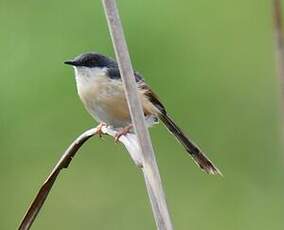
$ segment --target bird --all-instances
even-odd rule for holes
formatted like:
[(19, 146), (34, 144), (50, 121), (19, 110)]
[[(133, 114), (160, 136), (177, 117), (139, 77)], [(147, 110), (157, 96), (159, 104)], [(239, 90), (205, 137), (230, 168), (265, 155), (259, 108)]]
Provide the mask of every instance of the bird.
[[(118, 65), (114, 59), (96, 52), (86, 52), (70, 60), (63, 62), (74, 67), (77, 91), (80, 98), (86, 109), (93, 118), (99, 123), (99, 127), (106, 125), (118, 131), (116, 138), (117, 141), (121, 135), (125, 135), (129, 132), (133, 132), (130, 114)], [(178, 127), (176, 123), (171, 117), (159, 98), (154, 92), (146, 83), (142, 75), (134, 70), (134, 75), (139, 98), (141, 102), (147, 127), (151, 127), (161, 121), (169, 131), (187, 151), (194, 161), (202, 170), (209, 174), (216, 175), (223, 175), (220, 171), (195, 143)]]

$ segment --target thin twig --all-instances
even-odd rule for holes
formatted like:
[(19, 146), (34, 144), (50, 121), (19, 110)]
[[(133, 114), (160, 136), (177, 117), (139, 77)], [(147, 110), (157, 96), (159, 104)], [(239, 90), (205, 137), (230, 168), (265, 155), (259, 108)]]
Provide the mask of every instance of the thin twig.
[(141, 103), (138, 96), (136, 83), (127, 46), (119, 16), (117, 5), (115, 0), (102, 0), (104, 7), (107, 20), (115, 52), (123, 82), (134, 129), (137, 136), (143, 157), (143, 171), (146, 185), (157, 227), (160, 230), (171, 230), (173, 229), (164, 193), (160, 176), (148, 130), (146, 127)]
[[(89, 130), (88, 130), (83, 133), (74, 141), (72, 143), (66, 150), (54, 168), (41, 187), (37, 195), (30, 206), (22, 221), (20, 225), (19, 230), (29, 230), (33, 223), (44, 203), (56, 179), (60, 172), (63, 168), (67, 168), (77, 152), (80, 148), (88, 139), (97, 134), (98, 128), (94, 128)], [(121, 136), (119, 139), (120, 142), (123, 143), (135, 163), (138, 167), (142, 168), (143, 163), (141, 158), (140, 151), (136, 137), (134, 134), (128, 134), (125, 136)], [(103, 134), (107, 134), (111, 136), (115, 137), (116, 131), (108, 127), (103, 126), (101, 130)]]

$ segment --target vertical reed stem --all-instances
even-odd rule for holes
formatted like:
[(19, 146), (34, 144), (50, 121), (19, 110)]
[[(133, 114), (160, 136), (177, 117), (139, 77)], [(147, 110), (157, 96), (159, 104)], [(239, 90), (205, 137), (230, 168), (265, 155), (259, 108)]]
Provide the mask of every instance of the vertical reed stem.
[(124, 34), (115, 0), (102, 0), (114, 48), (124, 86), (133, 125), (136, 133), (143, 158), (143, 169), (144, 177), (153, 212), (157, 227), (160, 230), (171, 230), (173, 229), (164, 193), (160, 176), (148, 130), (146, 127), (141, 103), (138, 96), (136, 83), (135, 81), (134, 74)]

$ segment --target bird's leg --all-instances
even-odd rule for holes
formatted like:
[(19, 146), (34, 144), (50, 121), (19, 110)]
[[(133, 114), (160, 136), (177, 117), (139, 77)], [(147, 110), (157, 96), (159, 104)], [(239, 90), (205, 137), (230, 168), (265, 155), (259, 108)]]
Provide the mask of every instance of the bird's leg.
[(102, 135), (105, 133), (102, 132), (102, 128), (105, 126), (107, 126), (106, 123), (102, 122), (101, 121), (97, 127), (97, 132), (96, 132), (99, 137), (102, 138)]
[(125, 127), (120, 129), (116, 134), (114, 138), (116, 144), (118, 142), (120, 137), (127, 134), (132, 129), (133, 125), (131, 124)]

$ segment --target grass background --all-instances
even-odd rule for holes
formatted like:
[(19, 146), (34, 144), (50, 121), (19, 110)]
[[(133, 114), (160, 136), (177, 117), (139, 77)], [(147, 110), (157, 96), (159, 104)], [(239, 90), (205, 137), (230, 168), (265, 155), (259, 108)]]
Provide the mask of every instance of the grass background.
[[(239, 230), (244, 229), (257, 230), (268, 229), (279, 230), (284, 228), (283, 140), (281, 140), (279, 84), (276, 76), (272, 18), (270, 1), (250, 0), (229, 1), (223, 0), (213, 1), (171, 0), (141, 1), (120, 0), (119, 5), (133, 64), (157, 93), (179, 125), (205, 150), (223, 172), (225, 178), (208, 176), (198, 170), (184, 151), (161, 125), (151, 130), (152, 137), (174, 225), (178, 229), (224, 229)], [(78, 98), (72, 69), (63, 65), (63, 61), (86, 51), (94, 50), (113, 56), (112, 47), (100, 1), (70, 1), (0, 0), (0, 7), (0, 167), (1, 193), (0, 200), (0, 229), (16, 229), (25, 211), (44, 179), (69, 143), (85, 129), (95, 126), (95, 122), (85, 111)], [(142, 229), (155, 229), (142, 175), (133, 165), (122, 146), (113, 144), (113, 139), (105, 138), (105, 140), (91, 139), (81, 150), (69, 169), (60, 176), (35, 224), (33, 229)]]

